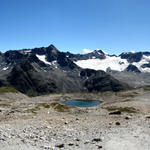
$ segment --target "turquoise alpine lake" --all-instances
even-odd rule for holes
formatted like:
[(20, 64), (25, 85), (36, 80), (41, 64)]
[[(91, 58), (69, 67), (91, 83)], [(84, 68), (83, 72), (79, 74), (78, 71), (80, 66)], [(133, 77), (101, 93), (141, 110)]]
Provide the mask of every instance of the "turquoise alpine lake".
[(73, 100), (69, 100), (62, 102), (62, 103), (66, 105), (71, 106), (84, 107), (93, 107), (99, 105), (101, 102), (97, 100), (80, 100), (82, 99), (78, 100), (72, 99)]

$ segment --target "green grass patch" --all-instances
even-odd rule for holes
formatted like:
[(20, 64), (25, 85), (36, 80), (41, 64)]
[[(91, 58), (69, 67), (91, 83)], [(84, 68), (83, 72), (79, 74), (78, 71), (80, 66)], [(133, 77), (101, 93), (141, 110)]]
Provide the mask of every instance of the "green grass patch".
[(133, 93), (129, 93), (127, 94), (122, 95), (124, 94), (118, 96), (121, 96), (119, 97), (128, 98), (126, 97), (130, 98), (133, 98), (137, 95)]
[(132, 100), (134, 99), (129, 99), (131, 98), (123, 100), (123, 102), (133, 101)]
[(60, 112), (68, 112), (69, 110), (69, 108), (68, 107), (57, 102), (52, 102), (54, 103), (40, 103), (38, 104), (33, 108), (27, 110), (27, 113), (30, 113), (37, 114), (38, 111), (43, 108), (48, 109), (48, 108), (52, 108), (57, 111)]
[(15, 89), (11, 87), (0, 87), (0, 93), (10, 93), (8, 92), (13, 93), (17, 93), (19, 92)]
[(46, 108), (50, 108), (50, 104), (46, 103), (40, 103), (36, 106), (37, 110), (39, 108), (40, 110), (41, 107)]
[(2, 103), (1, 102), (0, 107), (8, 107), (12, 105), (8, 104), (4, 104)]
[(147, 87), (142, 88), (146, 91), (150, 91), (150, 88), (148, 87)]
[(39, 111), (42, 107), (45, 108), (50, 108), (50, 105), (46, 103), (40, 103), (38, 104), (33, 108), (28, 109), (27, 112), (27, 113), (31, 113), (36, 114), (38, 110)]
[(136, 113), (137, 112), (134, 108), (130, 107), (123, 107), (125, 108), (121, 107), (106, 107), (108, 108), (104, 108), (107, 109), (109, 111), (114, 111), (118, 110), (122, 112), (131, 113)]
[(68, 112), (69, 110), (70, 109), (66, 106), (62, 104), (55, 102), (54, 102), (50, 104), (52, 108), (53, 107), (56, 111), (61, 112)]
[(32, 109), (29, 109), (25, 112), (30, 113), (37, 114), (38, 109), (34, 108), (30, 108)]

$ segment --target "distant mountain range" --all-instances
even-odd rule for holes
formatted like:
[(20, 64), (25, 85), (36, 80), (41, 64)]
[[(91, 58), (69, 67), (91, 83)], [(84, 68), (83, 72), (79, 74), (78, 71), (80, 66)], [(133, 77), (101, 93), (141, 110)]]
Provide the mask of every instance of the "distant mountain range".
[(93, 52), (86, 54), (81, 55), (79, 54), (72, 54), (68, 52), (67, 51), (66, 56), (72, 60), (79, 66), (83, 68), (88, 68), (96, 70), (101, 70), (105, 71), (109, 70), (122, 71), (141, 72), (150, 72), (150, 52), (141, 52), (133, 53), (135, 52), (123, 53), (119, 55), (120, 56), (106, 54), (104, 51), (100, 50), (94, 50)]
[[(143, 85), (150, 85), (147, 81), (149, 76), (150, 68), (150, 52), (127, 53), (123, 53), (118, 56), (114, 55), (107, 55), (104, 51), (100, 50), (96, 50), (90, 53), (86, 54), (73, 54), (69, 52), (60, 52), (55, 46), (51, 45), (47, 47), (36, 48), (32, 49), (14, 50), (8, 51), (4, 53), (0, 53), (0, 86), (10, 86), (15, 88), (21, 92), (33, 96), (51, 93), (58, 92), (88, 92), (111, 91), (117, 91), (127, 89), (131, 87), (131, 85), (127, 85), (126, 78), (132, 79), (133, 75), (137, 77), (140, 75), (142, 76)], [(136, 78), (136, 84), (138, 80), (138, 86), (142, 82)]]

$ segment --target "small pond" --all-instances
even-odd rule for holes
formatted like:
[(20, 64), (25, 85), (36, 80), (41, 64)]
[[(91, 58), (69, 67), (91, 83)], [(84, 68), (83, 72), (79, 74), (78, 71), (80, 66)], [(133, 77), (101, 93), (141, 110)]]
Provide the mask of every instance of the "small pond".
[(71, 99), (73, 100), (69, 100), (62, 102), (63, 104), (71, 106), (84, 107), (91, 107), (99, 105), (101, 102), (97, 100), (79, 100)]

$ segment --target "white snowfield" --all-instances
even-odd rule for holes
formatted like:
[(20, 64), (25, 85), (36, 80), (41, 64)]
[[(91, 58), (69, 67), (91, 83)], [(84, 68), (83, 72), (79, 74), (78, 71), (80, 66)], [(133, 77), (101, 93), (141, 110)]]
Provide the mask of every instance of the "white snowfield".
[(129, 64), (126, 59), (121, 59), (120, 57), (112, 56), (114, 57), (106, 56), (106, 59), (92, 59), (84, 60), (80, 60), (76, 62), (75, 63), (79, 66), (83, 68), (86, 68), (98, 70), (102, 70), (106, 71), (109, 67), (113, 70), (123, 71)]
[(52, 65), (56, 68), (58, 68), (57, 65), (57, 61), (48, 62), (46, 59), (46, 56), (44, 55), (40, 55), (36, 54), (36, 57), (41, 61), (45, 63), (45, 64)]
[(1, 70), (5, 70), (4, 71), (8, 69), (8, 67), (5, 67)]
[(46, 56), (44, 55), (40, 55), (36, 54), (36, 57), (38, 57), (38, 59), (46, 64), (52, 65), (51, 64), (51, 63), (46, 60)]
[(143, 56), (143, 57), (140, 62), (129, 63), (126, 59), (121, 59), (121, 57), (117, 56), (110, 56), (106, 55), (106, 59), (93, 59), (95, 58), (91, 59), (75, 61), (74, 63), (81, 67), (82, 68), (87, 68), (97, 70), (101, 70), (106, 71), (109, 67), (111, 70), (122, 71), (127, 68), (129, 64), (135, 65), (141, 72), (150, 72), (150, 68), (142, 68), (141, 66), (144, 64), (148, 64), (150, 61), (150, 56)]

